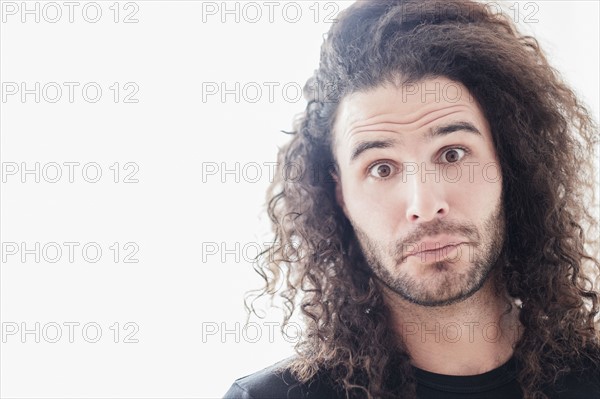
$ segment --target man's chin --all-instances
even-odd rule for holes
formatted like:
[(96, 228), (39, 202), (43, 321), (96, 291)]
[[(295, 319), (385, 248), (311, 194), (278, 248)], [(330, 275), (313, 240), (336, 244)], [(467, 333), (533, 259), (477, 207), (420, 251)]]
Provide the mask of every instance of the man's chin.
[(405, 300), (416, 305), (431, 307), (447, 306), (461, 302), (471, 297), (484, 286), (490, 275), (489, 269), (482, 275), (473, 270), (476, 266), (462, 262), (428, 262), (412, 261), (401, 266), (405, 269), (395, 278), (389, 275), (381, 279), (385, 286), (395, 294)]
[(482, 287), (476, 287), (473, 289), (465, 292), (453, 293), (446, 295), (438, 295), (435, 293), (428, 293), (425, 295), (414, 296), (406, 295), (406, 293), (398, 293), (406, 300), (416, 305), (427, 307), (440, 307), (453, 305), (464, 301), (473, 296)]

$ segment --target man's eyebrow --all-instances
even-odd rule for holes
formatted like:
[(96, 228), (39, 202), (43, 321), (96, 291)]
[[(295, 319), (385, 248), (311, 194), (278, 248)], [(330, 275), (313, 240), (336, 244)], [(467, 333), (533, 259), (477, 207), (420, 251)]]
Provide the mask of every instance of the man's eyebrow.
[[(455, 122), (433, 128), (432, 128), (425, 134), (425, 139), (430, 140), (436, 137), (444, 136), (457, 131), (463, 131), (472, 133), (476, 135), (482, 136), (481, 132), (470, 122), (463, 121), (459, 122)], [(398, 141), (391, 139), (386, 140), (376, 140), (359, 142), (352, 150), (350, 160), (351, 162), (358, 158), (362, 153), (370, 149), (379, 148), (389, 148), (394, 146)]]
[(481, 132), (475, 127), (472, 123), (464, 121), (455, 122), (440, 126), (430, 129), (426, 137), (428, 139), (432, 139), (438, 136), (442, 136), (458, 131), (464, 131), (476, 134), (477, 135), (482, 136)]
[(377, 148), (388, 148), (393, 147), (396, 142), (396, 140), (387, 139), (389, 140), (382, 140), (364, 141), (357, 144), (352, 151), (350, 160), (351, 162), (360, 156), (360, 154), (370, 149)]

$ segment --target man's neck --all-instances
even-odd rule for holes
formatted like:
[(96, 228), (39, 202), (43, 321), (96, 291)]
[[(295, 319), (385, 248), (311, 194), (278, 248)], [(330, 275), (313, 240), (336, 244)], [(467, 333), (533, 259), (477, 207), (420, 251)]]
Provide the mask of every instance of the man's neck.
[(462, 302), (442, 307), (427, 307), (413, 304), (399, 297), (385, 288), (384, 292), (392, 314), (392, 326), (401, 338), (411, 357), (413, 365), (424, 370), (436, 373), (450, 375), (474, 375), (484, 373), (500, 366), (509, 360), (513, 353), (514, 345), (523, 331), (518, 319), (518, 308), (513, 304), (512, 312), (505, 314), (507, 304), (504, 296), (495, 295), (490, 278), (485, 285), (476, 293)]

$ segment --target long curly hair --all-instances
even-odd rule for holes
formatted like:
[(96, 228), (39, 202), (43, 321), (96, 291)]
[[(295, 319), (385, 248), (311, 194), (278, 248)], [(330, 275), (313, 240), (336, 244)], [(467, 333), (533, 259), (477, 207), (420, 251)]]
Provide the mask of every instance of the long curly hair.
[(586, 108), (548, 62), (535, 38), (521, 34), (506, 15), (475, 1), (385, 0), (356, 2), (340, 14), (323, 42), (319, 67), (305, 85), (306, 110), (297, 119), (289, 142), (279, 150), (277, 177), (268, 190), (268, 211), (276, 239), (259, 257), (254, 267), (265, 281), (264, 288), (249, 292), (245, 303), (250, 314), (256, 313), (256, 302), (260, 297), (283, 302), (284, 324), (298, 314), (306, 324), (290, 369), (300, 382), (308, 382), (323, 370), (347, 397), (383, 398), (416, 396), (416, 382), (410, 362), (410, 355), (389, 326), (390, 314), (350, 224), (335, 199), (335, 161), (332, 151), (331, 129), (337, 108), (343, 96), (402, 78), (411, 83), (439, 75), (463, 84), (480, 105), (491, 128), (494, 145), (501, 164), (506, 231), (502, 267), (497, 274), (509, 296), (521, 303), (518, 317), (524, 328), (513, 352), (519, 368), (518, 380), (526, 398), (547, 398), (543, 390), (565, 374), (591, 368), (600, 370), (598, 224), (594, 218), (596, 172), (592, 161), (597, 157), (598, 130)]

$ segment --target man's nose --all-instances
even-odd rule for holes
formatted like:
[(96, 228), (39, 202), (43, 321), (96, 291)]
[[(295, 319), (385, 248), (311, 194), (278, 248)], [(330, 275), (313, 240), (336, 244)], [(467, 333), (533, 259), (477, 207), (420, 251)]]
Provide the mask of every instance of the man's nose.
[(449, 207), (445, 195), (444, 185), (433, 176), (423, 176), (419, 173), (408, 177), (405, 185), (404, 185), (407, 201), (406, 216), (408, 221), (412, 223), (417, 222), (427, 222), (437, 218), (443, 218), (449, 213)]

